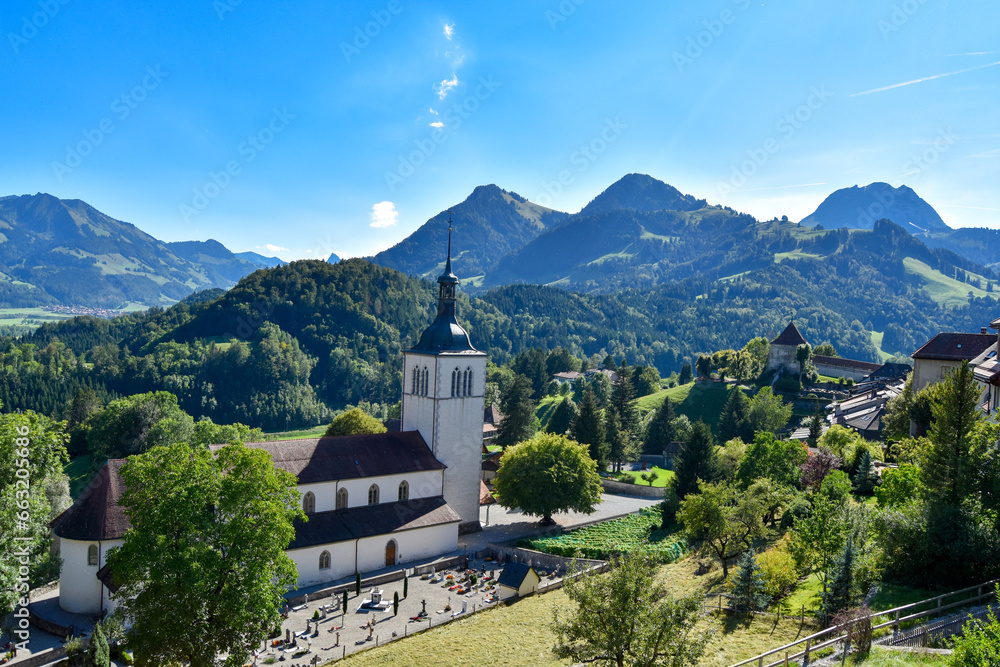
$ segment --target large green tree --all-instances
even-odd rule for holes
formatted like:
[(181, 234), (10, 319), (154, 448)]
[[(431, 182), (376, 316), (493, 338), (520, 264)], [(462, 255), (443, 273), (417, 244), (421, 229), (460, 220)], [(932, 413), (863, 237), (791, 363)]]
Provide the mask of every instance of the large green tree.
[(93, 416), (87, 442), (94, 455), (95, 464), (99, 465), (108, 459), (117, 459), (144, 452), (153, 447), (181, 441), (189, 441), (194, 433), (194, 420), (179, 407), (177, 396), (169, 392), (159, 391), (135, 395), (113, 401), (102, 411)]
[(729, 392), (727, 400), (720, 417), (719, 430), (721, 441), (727, 441), (737, 438), (748, 441), (753, 437), (753, 433), (748, 429), (747, 414), (749, 410), (749, 401), (740, 387), (736, 384)]
[(705, 483), (699, 484), (699, 492), (690, 494), (682, 500), (676, 518), (684, 527), (686, 533), (691, 540), (700, 543), (703, 549), (718, 558), (723, 569), (723, 576), (728, 577), (730, 560), (751, 547), (754, 541), (766, 534), (763, 520), (765, 509), (759, 495), (743, 492), (731, 484), (723, 482), (718, 484)]
[(571, 427), (571, 432), (574, 439), (581, 444), (587, 445), (591, 456), (597, 464), (599, 470), (606, 470), (608, 458), (608, 448), (606, 440), (606, 432), (603, 412), (598, 406), (597, 400), (592, 390), (588, 388), (584, 392), (579, 412)]
[(562, 435), (568, 432), (579, 411), (572, 399), (567, 396), (562, 398), (554, 410), (545, 428), (545, 431)]
[(498, 428), (498, 432), (495, 440), (496, 444), (506, 448), (531, 438), (535, 430), (535, 405), (532, 386), (528, 378), (519, 374), (513, 380), (502, 396), (500, 408), (505, 417)]
[(707, 424), (699, 420), (693, 426), (687, 439), (674, 459), (674, 466), (675, 476), (674, 487), (679, 497), (683, 498), (688, 495), (697, 491), (699, 480), (706, 482), (713, 482), (719, 479), (722, 473), (714, 440), (710, 429)]
[(586, 447), (560, 435), (544, 433), (508, 449), (501, 458), (494, 484), (499, 504), (508, 508), (519, 508), (526, 514), (542, 517), (542, 524), (552, 524), (552, 514), (571, 510), (591, 514), (601, 500), (602, 487), (595, 462), (590, 456)]
[(924, 483), (931, 501), (957, 506), (974, 490), (979, 466), (974, 453), (972, 433), (983, 415), (978, 409), (978, 401), (981, 390), (974, 378), (968, 362), (963, 362), (940, 386), (937, 400), (932, 405), (933, 421), (929, 433), (930, 446), (923, 469)]
[(555, 653), (574, 662), (619, 667), (681, 667), (698, 664), (710, 636), (695, 629), (700, 614), (701, 598), (696, 595), (684, 598), (674, 598), (656, 575), (656, 563), (636, 551), (613, 561), (610, 573), (601, 576), (592, 571), (576, 578), (567, 578), (565, 589), (569, 597), (577, 606), (564, 621), (556, 611), (554, 627), (558, 637)]
[(791, 404), (785, 403), (780, 396), (774, 395), (770, 387), (763, 387), (749, 403), (747, 415), (747, 427), (751, 435), (759, 431), (765, 431), (774, 433), (785, 427), (792, 414), (793, 408)]
[(669, 397), (665, 397), (663, 402), (656, 411), (646, 428), (646, 435), (644, 441), (643, 451), (648, 454), (662, 454), (665, 449), (676, 437), (673, 422), (676, 417), (672, 402)]
[(377, 434), (386, 432), (386, 428), (381, 421), (367, 414), (360, 408), (355, 407), (342, 413), (331, 422), (324, 435), (330, 437), (364, 434)]
[(108, 566), (119, 589), (113, 596), (129, 624), (128, 641), (139, 665), (161, 665), (188, 661), (193, 667), (215, 665), (223, 653), (227, 667), (246, 664), (250, 649), (265, 638), (268, 631), (278, 623), (283, 593), (296, 582), (296, 568), (285, 550), (294, 536), (293, 519), (303, 518), (294, 475), (276, 468), (267, 452), (237, 444), (223, 447), (216, 454), (181, 443), (155, 447), (144, 454), (131, 457), (121, 471), (126, 487), (120, 501), (132, 523), (122, 546), (109, 550)]
[(757, 479), (768, 478), (780, 485), (791, 487), (798, 486), (801, 474), (800, 466), (806, 462), (809, 456), (806, 448), (801, 442), (788, 440), (779, 440), (771, 432), (759, 431), (753, 441), (748, 444), (739, 465), (736, 477), (738, 484), (743, 488), (747, 488)]

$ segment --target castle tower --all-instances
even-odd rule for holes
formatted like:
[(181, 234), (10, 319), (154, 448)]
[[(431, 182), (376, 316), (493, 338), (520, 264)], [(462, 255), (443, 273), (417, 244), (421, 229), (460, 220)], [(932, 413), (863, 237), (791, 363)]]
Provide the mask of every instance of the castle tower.
[(450, 256), (451, 244), (451, 223), (449, 218), (448, 254), (444, 272), (437, 280), (439, 287), (438, 312), (435, 320), (422, 334), (417, 345), (404, 352), (403, 387), (401, 417), (403, 431), (418, 430), (436, 458), (446, 465), (442, 494), (447, 502), (462, 518), (459, 531), (465, 533), (480, 530), (479, 513), (482, 437), (487, 355), (472, 347), (468, 334), (457, 321), (456, 292), (459, 280), (452, 272)]

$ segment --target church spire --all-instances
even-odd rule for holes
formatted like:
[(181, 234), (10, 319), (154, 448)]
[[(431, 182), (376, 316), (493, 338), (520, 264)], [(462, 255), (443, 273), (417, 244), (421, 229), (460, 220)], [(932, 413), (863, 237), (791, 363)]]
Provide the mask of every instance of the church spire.
[(446, 262), (443, 274), (438, 277), (437, 281), (440, 287), (439, 292), (439, 313), (441, 313), (446, 301), (451, 301), (450, 307), (451, 312), (454, 316), (454, 303), (456, 296), (456, 287), (460, 282), (456, 275), (453, 273), (451, 263), (451, 239), (452, 227), (451, 212), (449, 209), (448, 232), (448, 240)]
[(457, 276), (453, 273), (451, 263), (451, 211), (449, 210), (449, 220), (448, 247), (444, 272), (436, 279), (439, 286), (439, 294), (437, 315), (434, 321), (423, 333), (413, 351), (428, 352), (450, 352), (477, 351), (472, 346), (467, 333), (457, 321), (457, 310), (456, 289), (460, 282)]

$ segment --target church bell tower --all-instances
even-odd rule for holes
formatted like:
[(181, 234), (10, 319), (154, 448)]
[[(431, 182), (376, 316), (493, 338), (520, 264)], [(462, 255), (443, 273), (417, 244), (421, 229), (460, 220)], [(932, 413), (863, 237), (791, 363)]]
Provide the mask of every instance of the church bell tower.
[(438, 277), (439, 291), (437, 315), (434, 321), (422, 334), (417, 345), (404, 352), (403, 386), (401, 418), (403, 431), (418, 430), (437, 459), (445, 465), (443, 495), (446, 501), (461, 517), (460, 533), (480, 531), (479, 512), (482, 436), (487, 355), (472, 346), (468, 334), (457, 320), (456, 289), (460, 283), (451, 268), (451, 221), (449, 212), (448, 250), (443, 274)]

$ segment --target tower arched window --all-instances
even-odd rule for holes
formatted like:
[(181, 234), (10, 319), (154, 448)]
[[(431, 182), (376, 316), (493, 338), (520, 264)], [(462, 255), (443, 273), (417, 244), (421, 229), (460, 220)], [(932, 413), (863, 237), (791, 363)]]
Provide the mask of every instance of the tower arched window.
[(468, 396), (472, 395), (473, 391), (473, 372), (471, 367), (467, 367), (466, 371), (464, 372), (463, 391), (463, 395)]
[(419, 368), (414, 367), (412, 371), (411, 386), (411, 394), (419, 394), (418, 380)]
[(348, 506), (348, 492), (346, 488), (340, 488), (337, 493), (336, 502), (336, 509), (346, 509)]
[(408, 482), (404, 480), (399, 484), (398, 495), (398, 501), (404, 501), (408, 500), (409, 488)]
[(460, 372), (458, 368), (456, 367), (453, 372), (452, 375), (451, 396), (454, 397), (459, 395), (459, 388)]
[(422, 372), (422, 390), (421, 394), (425, 396), (428, 395), (429, 373), (427, 367), (425, 366)]
[(311, 492), (307, 492), (303, 497), (303, 510), (305, 514), (311, 514), (315, 512), (315, 495)]
[(329, 551), (323, 551), (319, 557), (319, 570), (326, 570), (331, 568), (331, 555)]
[(379, 488), (375, 483), (369, 488), (368, 497), (368, 505), (375, 505), (379, 504)]
[(98, 549), (97, 545), (93, 545), (93, 544), (88, 547), (88, 565), (95, 566), (99, 564), (99, 560)]

